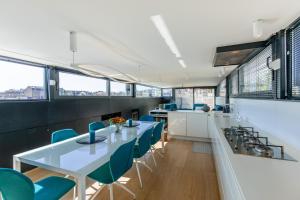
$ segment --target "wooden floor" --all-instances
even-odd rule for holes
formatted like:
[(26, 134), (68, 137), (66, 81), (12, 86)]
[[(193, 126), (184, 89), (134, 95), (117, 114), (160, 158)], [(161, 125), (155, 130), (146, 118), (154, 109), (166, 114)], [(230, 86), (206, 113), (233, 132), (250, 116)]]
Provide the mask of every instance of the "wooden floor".
[[(143, 181), (143, 189), (140, 188), (135, 167), (134, 167), (119, 180), (123, 183), (135, 193), (138, 200), (220, 200), (218, 186), (215, 168), (212, 155), (210, 154), (196, 153), (192, 152), (192, 142), (177, 140), (171, 140), (166, 143), (164, 158), (159, 157), (156, 153), (156, 158), (158, 165), (155, 169), (153, 161), (149, 156), (147, 159), (148, 163), (154, 171), (152, 173), (141, 165), (141, 174)], [(88, 180), (87, 199), (107, 200), (109, 197), (107, 187), (99, 186), (99, 184)], [(55, 173), (41, 169), (35, 169), (26, 173), (33, 181), (51, 175), (60, 175)], [(118, 200), (133, 199), (130, 195), (114, 184), (114, 199)], [(72, 194), (71, 192), (64, 197), (64, 199), (72, 199)], [(93, 195), (98, 189), (102, 189), (97, 195)]]

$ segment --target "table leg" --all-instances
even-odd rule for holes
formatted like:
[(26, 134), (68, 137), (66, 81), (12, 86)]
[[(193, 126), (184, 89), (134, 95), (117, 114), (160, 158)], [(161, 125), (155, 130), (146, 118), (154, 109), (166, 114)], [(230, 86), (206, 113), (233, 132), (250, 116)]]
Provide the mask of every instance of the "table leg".
[(86, 176), (81, 176), (83, 177), (78, 177), (77, 180), (77, 184), (78, 190), (77, 188), (78, 193), (77, 191), (78, 195), (78, 200), (85, 200), (86, 198)]
[(19, 159), (20, 158), (14, 157), (13, 158), (13, 166), (14, 170), (19, 171), (17, 172), (21, 172), (21, 163)]

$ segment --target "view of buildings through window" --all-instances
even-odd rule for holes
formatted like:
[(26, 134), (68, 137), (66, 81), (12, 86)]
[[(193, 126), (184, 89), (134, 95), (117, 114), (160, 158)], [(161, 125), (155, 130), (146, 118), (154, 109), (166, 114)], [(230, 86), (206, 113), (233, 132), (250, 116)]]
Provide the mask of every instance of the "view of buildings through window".
[(193, 104), (207, 104), (211, 109), (214, 107), (215, 103), (215, 92), (213, 88), (212, 89), (202, 88), (183, 88), (181, 89), (175, 89), (175, 102), (177, 105), (178, 109), (193, 109)]
[(175, 103), (177, 104), (177, 108), (180, 109), (192, 109), (193, 107), (193, 89), (191, 88), (185, 88), (181, 89), (175, 89)]
[(0, 77), (0, 100), (29, 100), (46, 99), (46, 92), (44, 84), (45, 80), (45, 68), (39, 67), (22, 64), (10, 62), (0, 60), (0, 66), (1, 70)]
[(59, 95), (62, 96), (106, 96), (108, 95), (107, 88), (107, 80), (103, 79), (90, 77), (86, 76), (63, 72), (59, 72)]
[(128, 84), (119, 82), (111, 81), (110, 84), (110, 95), (113, 96), (132, 96), (132, 84)]
[(136, 97), (161, 97), (161, 89), (159, 88), (152, 87), (140, 85), (136, 85)]
[(172, 88), (165, 88), (163, 89), (162, 90), (162, 96), (167, 97), (171, 97), (172, 95)]
[(194, 91), (194, 104), (207, 104), (211, 109), (214, 108), (215, 102), (215, 93), (214, 89), (209, 89), (195, 88)]

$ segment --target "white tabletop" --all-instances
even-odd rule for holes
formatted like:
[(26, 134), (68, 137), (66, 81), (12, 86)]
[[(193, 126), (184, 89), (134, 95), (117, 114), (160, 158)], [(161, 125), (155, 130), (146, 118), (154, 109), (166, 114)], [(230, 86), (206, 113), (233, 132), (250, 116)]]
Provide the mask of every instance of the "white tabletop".
[(90, 145), (79, 144), (75, 141), (84, 137), (88, 137), (88, 133), (60, 142), (42, 147), (19, 154), (13, 156), (14, 158), (19, 160), (20, 162), (29, 164), (58, 172), (75, 176), (80, 176), (88, 174), (108, 161), (110, 157), (121, 145), (141, 136), (144, 132), (154, 126), (158, 122), (138, 122), (141, 124), (137, 127), (129, 128), (124, 127), (121, 129), (121, 133), (115, 133), (115, 127), (107, 127), (96, 132), (96, 136), (101, 135), (107, 136), (107, 140), (103, 142), (97, 143)]

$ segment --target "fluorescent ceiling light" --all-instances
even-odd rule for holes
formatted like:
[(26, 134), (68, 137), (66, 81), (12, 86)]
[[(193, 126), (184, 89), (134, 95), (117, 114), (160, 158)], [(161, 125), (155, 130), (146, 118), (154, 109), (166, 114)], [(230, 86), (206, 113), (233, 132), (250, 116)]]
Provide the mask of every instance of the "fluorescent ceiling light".
[(158, 30), (160, 34), (165, 41), (168, 46), (172, 52), (178, 58), (182, 57), (170, 33), (161, 15), (154, 15), (156, 16), (151, 16), (151, 19), (154, 24)]
[(183, 68), (186, 68), (187, 67), (184, 61), (185, 60), (179, 59), (178, 61)]

